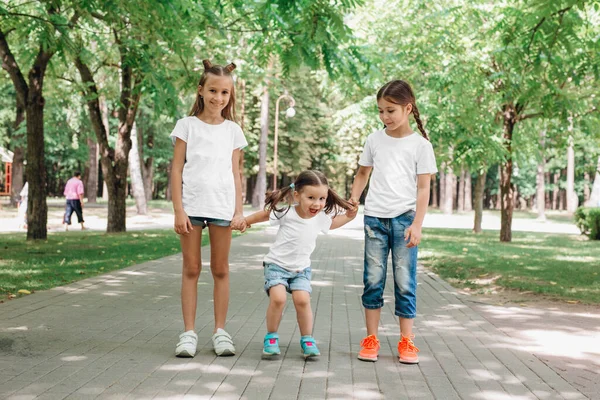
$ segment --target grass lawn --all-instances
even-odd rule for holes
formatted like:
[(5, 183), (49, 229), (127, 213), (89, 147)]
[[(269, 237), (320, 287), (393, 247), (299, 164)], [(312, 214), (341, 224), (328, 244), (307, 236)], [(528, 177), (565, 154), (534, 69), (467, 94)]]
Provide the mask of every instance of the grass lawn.
[[(50, 234), (47, 241), (31, 242), (26, 240), (26, 234), (0, 234), (0, 302), (23, 289), (31, 292), (55, 287), (129, 266), (180, 252), (179, 237), (171, 230), (156, 230), (154, 231), (137, 231), (111, 235), (101, 232), (75, 232)], [(203, 245), (208, 243), (208, 233), (203, 233)]]
[(424, 238), (420, 248), (420, 261), (456, 287), (468, 288), (480, 293), (485, 293), (500, 287), (546, 295), (556, 299), (576, 300), (586, 303), (600, 303), (600, 242), (587, 240), (584, 236), (573, 235), (515, 232), (511, 243), (499, 243), (498, 231), (487, 231), (478, 236), (467, 230), (439, 229), (424, 229)]

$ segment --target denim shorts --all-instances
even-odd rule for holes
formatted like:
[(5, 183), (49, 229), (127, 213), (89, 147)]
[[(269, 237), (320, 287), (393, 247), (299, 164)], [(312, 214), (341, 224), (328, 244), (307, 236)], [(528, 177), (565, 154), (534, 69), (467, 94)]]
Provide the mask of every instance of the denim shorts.
[(201, 217), (189, 216), (189, 218), (193, 226), (201, 226), (202, 229), (207, 227), (208, 223), (213, 225), (226, 227), (230, 226), (231, 221), (229, 220), (225, 220), (213, 218)]
[(408, 242), (404, 238), (405, 230), (414, 222), (415, 212), (411, 210), (395, 218), (381, 218), (368, 216), (364, 217), (365, 242), (364, 261), (364, 273), (363, 277), (364, 287), (362, 298), (363, 306), (367, 309), (378, 309), (383, 307), (384, 303), (383, 297), (386, 280), (388, 256), (391, 251), (393, 271), (395, 306), (395, 315), (404, 318), (416, 318), (417, 258), (418, 251), (416, 246), (411, 248), (406, 247)]
[(310, 293), (312, 292), (311, 281), (311, 268), (309, 267), (305, 269), (297, 271), (290, 271), (272, 263), (263, 263), (264, 269), (264, 276), (265, 278), (264, 289), (268, 294), (271, 287), (278, 285), (284, 285), (287, 292), (291, 293), (292, 291), (301, 290)]

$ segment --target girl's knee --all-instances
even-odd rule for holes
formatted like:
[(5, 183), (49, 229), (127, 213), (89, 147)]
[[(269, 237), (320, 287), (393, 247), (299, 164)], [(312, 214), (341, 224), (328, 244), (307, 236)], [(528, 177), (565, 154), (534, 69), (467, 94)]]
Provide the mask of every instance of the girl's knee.
[(220, 280), (227, 279), (229, 275), (229, 266), (227, 265), (217, 265), (215, 266), (211, 265), (211, 269), (212, 275), (214, 280)]
[(297, 295), (293, 297), (294, 303), (297, 308), (303, 308), (310, 307), (310, 295), (306, 292), (302, 292), (302, 294)]
[(198, 262), (190, 262), (184, 263), (183, 268), (183, 275), (184, 279), (198, 279), (201, 271), (201, 264), (198, 260)]

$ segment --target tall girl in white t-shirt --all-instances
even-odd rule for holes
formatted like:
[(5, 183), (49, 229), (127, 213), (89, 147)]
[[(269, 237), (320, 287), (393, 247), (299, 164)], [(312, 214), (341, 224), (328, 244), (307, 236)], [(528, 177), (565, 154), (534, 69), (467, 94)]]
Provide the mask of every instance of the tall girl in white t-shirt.
[[(418, 363), (418, 349), (413, 342), (413, 321), (416, 316), (417, 260), (417, 247), (421, 239), (421, 228), (429, 201), (431, 174), (438, 172), (432, 146), (423, 127), (413, 92), (408, 83), (397, 79), (384, 85), (377, 94), (378, 113), (385, 128), (368, 135), (359, 163), (359, 168), (353, 184), (350, 201), (356, 206), (373, 170), (364, 210), (365, 247), (362, 303), (365, 308), (367, 335), (362, 341), (358, 358), (365, 361), (377, 361), (380, 345), (377, 336), (386, 278), (388, 256), (391, 250), (393, 268), (395, 303), (395, 315), (399, 317), (400, 339), (398, 344), (399, 362), (413, 364)], [(422, 136), (412, 131), (408, 117), (412, 114)]]
[[(263, 356), (274, 356), (280, 354), (278, 330), (286, 300), (286, 291), (291, 293), (296, 310), (301, 337), (300, 342), (302, 353), (305, 358), (319, 356), (320, 352), (312, 335), (313, 317), (310, 301), (311, 285), (311, 264), (310, 257), (316, 245), (317, 235), (342, 226), (354, 218), (357, 210), (353, 205), (336, 194), (329, 186), (326, 177), (319, 171), (308, 170), (301, 173), (292, 185), (267, 194), (265, 209), (246, 217), (247, 227), (258, 222), (270, 221), (272, 225), (279, 225), (275, 241), (264, 259), (265, 290), (270, 298), (267, 314), (267, 333), (264, 339)], [(277, 207), (282, 202), (287, 202), (287, 207)], [(344, 214), (339, 214), (341, 208), (348, 211)]]
[(229, 300), (229, 265), (228, 258), (231, 241), (231, 229), (244, 229), (245, 223), (243, 216), (241, 183), (239, 171), (240, 150), (248, 144), (242, 131), (235, 121), (235, 97), (234, 84), (231, 73), (236, 67), (233, 63), (226, 66), (213, 65), (207, 60), (203, 60), (204, 68), (197, 89), (196, 101), (189, 116), (178, 121), (170, 136), (174, 143), (174, 153), (171, 176), (172, 198), (175, 215), (174, 229), (179, 234), (183, 257), (182, 285), (181, 294), (184, 330), (176, 347), (176, 357), (192, 357), (196, 354), (197, 340), (195, 325), (197, 301), (197, 284), (201, 269), (201, 256), (200, 249), (203, 228), (208, 227), (211, 250), (210, 268), (214, 279), (214, 313), (215, 325), (212, 340), (215, 353), (220, 356), (234, 355), (235, 350), (231, 336), (224, 330)]

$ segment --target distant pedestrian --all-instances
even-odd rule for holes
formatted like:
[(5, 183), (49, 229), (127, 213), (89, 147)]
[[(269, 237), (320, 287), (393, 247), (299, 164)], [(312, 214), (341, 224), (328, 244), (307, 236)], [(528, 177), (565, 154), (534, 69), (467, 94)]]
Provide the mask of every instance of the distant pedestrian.
[[(378, 114), (385, 127), (368, 136), (361, 156), (358, 162), (359, 166), (352, 188), (350, 201), (356, 205), (372, 173), (364, 210), (365, 247), (362, 302), (365, 309), (367, 336), (362, 340), (358, 358), (365, 361), (377, 361), (380, 345), (377, 335), (381, 310), (384, 304), (384, 289), (386, 280), (388, 255), (392, 254), (395, 303), (395, 315), (399, 317), (400, 339), (398, 344), (399, 362), (413, 364), (419, 363), (418, 349), (413, 342), (413, 322), (416, 315), (417, 267), (417, 247), (421, 240), (421, 228), (428, 207), (431, 175), (437, 172), (436, 162), (432, 146), (423, 127), (412, 90), (408, 83), (396, 79), (384, 85), (377, 94)], [(409, 117), (412, 113), (421, 134), (415, 133), (409, 125)]]
[(84, 188), (83, 183), (81, 180), (81, 174), (79, 171), (75, 171), (73, 177), (67, 181), (64, 191), (64, 195), (66, 196), (66, 208), (63, 223), (65, 226), (65, 231), (68, 231), (68, 228), (71, 224), (71, 217), (74, 211), (77, 214), (78, 221), (81, 225), (81, 229), (85, 230), (83, 215), (83, 208)]
[(28, 198), (28, 182), (26, 182), (20, 192), (20, 199), (18, 203), (18, 211), (19, 229), (27, 229), (27, 220)]
[[(271, 225), (279, 226), (275, 241), (263, 261), (264, 271), (264, 289), (270, 299), (266, 317), (267, 334), (264, 338), (263, 356), (274, 356), (280, 354), (278, 331), (287, 297), (286, 292), (291, 293), (296, 312), (301, 337), (300, 344), (302, 353), (305, 358), (319, 356), (320, 353), (313, 335), (313, 315), (310, 302), (311, 286), (311, 262), (310, 257), (316, 245), (317, 236), (322, 232), (326, 233), (331, 229), (339, 228), (355, 218), (357, 210), (351, 203), (343, 199), (330, 188), (326, 177), (319, 171), (308, 170), (300, 173), (294, 183), (279, 190), (269, 193), (265, 202), (265, 209), (246, 217), (246, 225), (242, 230), (257, 222), (270, 221)], [(345, 214), (340, 213), (342, 209), (346, 210)], [(281, 203), (287, 203), (281, 208)]]

